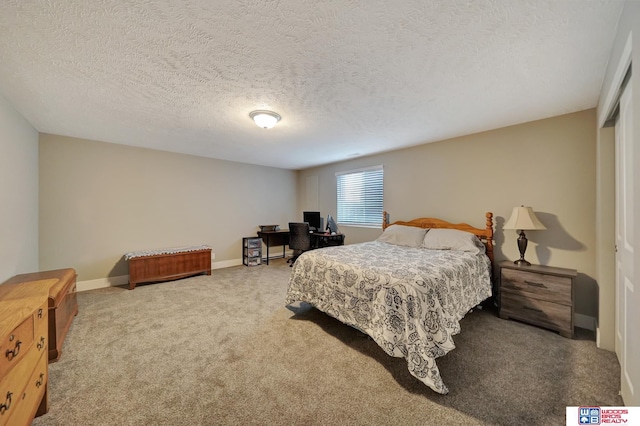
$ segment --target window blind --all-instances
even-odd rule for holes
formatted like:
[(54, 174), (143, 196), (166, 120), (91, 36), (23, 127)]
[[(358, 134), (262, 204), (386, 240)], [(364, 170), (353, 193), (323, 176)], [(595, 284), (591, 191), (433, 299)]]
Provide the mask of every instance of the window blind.
[(336, 172), (337, 190), (337, 218), (338, 224), (361, 226), (382, 226), (383, 202), (383, 165), (369, 168), (337, 173)]

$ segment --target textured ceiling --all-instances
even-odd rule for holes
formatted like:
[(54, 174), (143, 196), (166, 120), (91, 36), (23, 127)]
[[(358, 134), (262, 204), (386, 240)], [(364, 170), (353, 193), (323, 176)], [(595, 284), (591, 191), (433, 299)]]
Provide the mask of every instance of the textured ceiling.
[[(283, 168), (297, 169), (444, 139), (595, 107), (623, 2), (619, 1), (577, 0), (366, 0), (1, 0), (0, 5), (0, 92), (41, 132), (57, 134)], [(276, 127), (267, 131), (256, 126), (247, 115), (254, 109), (272, 109), (283, 117)]]

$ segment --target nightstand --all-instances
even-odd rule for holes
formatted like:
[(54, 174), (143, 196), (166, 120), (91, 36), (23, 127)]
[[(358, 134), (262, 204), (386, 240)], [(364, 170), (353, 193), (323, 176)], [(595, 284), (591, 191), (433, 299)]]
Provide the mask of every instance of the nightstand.
[(524, 266), (519, 266), (509, 261), (499, 262), (500, 274), (499, 305), (499, 317), (505, 319), (511, 318), (553, 330), (558, 331), (560, 335), (569, 338), (573, 338), (574, 322), (573, 286), (577, 274), (577, 270), (538, 265)]

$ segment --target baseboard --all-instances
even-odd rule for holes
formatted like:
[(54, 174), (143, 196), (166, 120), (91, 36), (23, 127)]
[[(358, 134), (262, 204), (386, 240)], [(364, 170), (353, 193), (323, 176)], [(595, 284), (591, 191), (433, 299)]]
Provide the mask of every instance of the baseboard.
[(242, 265), (242, 259), (238, 258), (240, 259), (235, 259), (231, 260), (216, 262), (212, 263), (212, 270), (219, 269), (236, 266)]
[(78, 292), (110, 287), (126, 285), (128, 284), (128, 275), (124, 275), (122, 276), (109, 277), (91, 280), (82, 281), (78, 281), (76, 287)]
[[(123, 286), (129, 283), (129, 275), (123, 275), (121, 276), (117, 276), (77, 282), (76, 288), (78, 292), (118, 286)], [(231, 260), (216, 262), (212, 262), (212, 270), (242, 265), (242, 259), (235, 259)]]
[(585, 315), (576, 313), (574, 313), (574, 326), (592, 331), (596, 331), (597, 318), (590, 316)]

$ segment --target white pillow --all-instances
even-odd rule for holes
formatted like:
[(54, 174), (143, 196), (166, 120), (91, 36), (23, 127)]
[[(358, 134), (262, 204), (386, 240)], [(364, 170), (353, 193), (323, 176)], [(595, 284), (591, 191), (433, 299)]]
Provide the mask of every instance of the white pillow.
[(444, 250), (451, 250), (475, 253), (485, 253), (485, 246), (474, 234), (464, 231), (452, 229), (430, 229), (425, 236), (423, 240), (422, 247), (427, 249)]
[(386, 242), (392, 244), (417, 248), (421, 246), (425, 237), (426, 229), (411, 226), (397, 225), (391, 225), (385, 229), (382, 235), (376, 241)]

